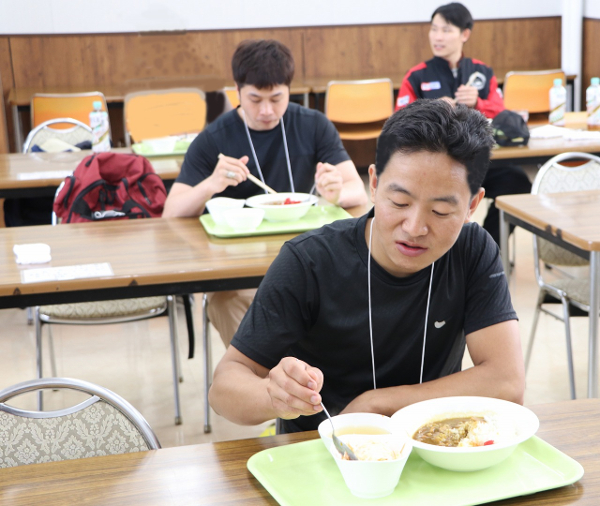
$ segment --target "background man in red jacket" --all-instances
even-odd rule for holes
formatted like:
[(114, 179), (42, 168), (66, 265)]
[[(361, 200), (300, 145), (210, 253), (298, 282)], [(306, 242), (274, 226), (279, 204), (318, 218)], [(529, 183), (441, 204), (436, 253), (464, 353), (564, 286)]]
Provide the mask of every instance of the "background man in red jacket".
[[(479, 111), (491, 119), (505, 109), (501, 93), (492, 69), (481, 61), (463, 57), (463, 46), (469, 39), (473, 26), (473, 19), (468, 9), (460, 3), (451, 3), (437, 8), (432, 15), (429, 40), (434, 57), (413, 67), (404, 78), (396, 102), (397, 110), (418, 99), (444, 99), (453, 104), (464, 104)], [(498, 195), (525, 193), (531, 192), (531, 184), (527, 176), (519, 166), (504, 166), (490, 168), (483, 183), (487, 197), (494, 199)], [(485, 219), (483, 226), (499, 244), (499, 213), (492, 202)]]

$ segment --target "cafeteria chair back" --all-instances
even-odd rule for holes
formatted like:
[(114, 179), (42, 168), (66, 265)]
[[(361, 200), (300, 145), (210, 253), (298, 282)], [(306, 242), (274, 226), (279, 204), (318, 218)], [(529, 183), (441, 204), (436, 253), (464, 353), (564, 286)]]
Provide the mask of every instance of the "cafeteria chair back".
[[(31, 130), (26, 139), (23, 148), (23, 153), (30, 153), (34, 146), (40, 146), (52, 139), (57, 139), (73, 146), (86, 141), (92, 141), (92, 130), (90, 126), (78, 120), (71, 118), (56, 118), (44, 122)], [(70, 128), (55, 128), (55, 125), (63, 125), (65, 124), (71, 125)]]
[[(546, 240), (533, 235), (533, 244), (535, 276), (540, 289), (534, 315), (532, 328), (525, 359), (526, 370), (530, 361), (540, 311), (564, 322), (566, 339), (571, 398), (576, 399), (571, 340), (570, 318), (574, 313), (589, 314), (590, 306), (590, 294), (589, 277), (566, 273), (550, 280), (541, 267), (542, 263), (548, 266), (576, 268), (589, 266), (589, 261)], [(600, 157), (586, 153), (576, 152), (569, 152), (555, 156), (543, 165), (534, 180), (531, 193), (536, 194), (571, 192), (600, 189)], [(560, 302), (562, 306), (562, 317), (542, 307), (546, 302)], [(580, 161), (579, 165), (571, 165), (576, 161)], [(551, 270), (560, 273), (556, 268)]]
[(240, 104), (239, 95), (237, 88), (238, 87), (232, 86), (234, 87), (227, 87), (223, 88), (223, 90), (233, 109), (237, 108)]
[(175, 89), (140, 91), (127, 94), (124, 100), (124, 125), (126, 146), (130, 146), (132, 137), (135, 142), (140, 142), (144, 140), (202, 132), (206, 124), (207, 105), (204, 92), (195, 88), (179, 88)]
[(325, 114), (335, 125), (342, 139), (351, 140), (360, 140), (378, 138), (384, 123), (393, 113), (393, 85), (391, 80), (387, 78), (376, 79), (344, 81), (330, 81), (327, 86), (325, 98)]
[(529, 71), (512, 71), (507, 73), (504, 80), (503, 87), (504, 104), (507, 109), (514, 111), (528, 111), (530, 114), (535, 113), (546, 113), (550, 111), (549, 96), (549, 92), (552, 87), (555, 79), (560, 78), (565, 84), (565, 72), (559, 69), (551, 70)]
[[(130, 403), (112, 391), (89, 382), (67, 378), (46, 378), (22, 382), (0, 391), (0, 419), (4, 436), (1, 440), (0, 468), (114, 454), (129, 453), (161, 448), (160, 443), (147, 421)], [(57, 389), (81, 392), (90, 396), (82, 402), (64, 409), (52, 411), (31, 411), (8, 405), (7, 401), (26, 393), (37, 392), (43, 389)]]
[[(79, 121), (89, 126), (89, 115), (94, 109), (92, 104), (96, 101), (102, 102), (102, 111), (108, 111), (105, 96), (100, 92), (95, 91), (86, 93), (54, 94), (40, 93), (32, 95), (31, 104), (31, 121), (32, 129), (49, 120), (60, 118), (71, 118)], [(67, 129), (73, 127), (70, 123), (65, 122), (54, 124), (53, 128), (58, 129)]]

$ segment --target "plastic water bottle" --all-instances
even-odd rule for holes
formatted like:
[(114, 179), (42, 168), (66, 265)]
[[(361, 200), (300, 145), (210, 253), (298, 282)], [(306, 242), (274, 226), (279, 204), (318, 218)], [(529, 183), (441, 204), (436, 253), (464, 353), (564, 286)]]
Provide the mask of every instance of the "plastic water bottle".
[(102, 101), (94, 101), (93, 104), (94, 109), (90, 114), (90, 125), (92, 129), (92, 150), (95, 152), (101, 152), (110, 151), (109, 124), (108, 113), (102, 110)]
[(591, 80), (591, 85), (587, 88), (586, 92), (587, 122), (588, 130), (600, 130), (600, 78), (594, 76)]
[(566, 90), (562, 83), (562, 79), (558, 78), (554, 80), (554, 85), (550, 90), (549, 94), (550, 104), (550, 109), (549, 120), (550, 124), (557, 126), (565, 126), (566, 96)]

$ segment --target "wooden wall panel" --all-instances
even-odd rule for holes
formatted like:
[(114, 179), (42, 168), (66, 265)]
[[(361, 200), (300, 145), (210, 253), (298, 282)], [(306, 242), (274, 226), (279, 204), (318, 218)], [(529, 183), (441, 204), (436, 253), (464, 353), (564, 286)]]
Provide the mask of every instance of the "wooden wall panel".
[(13, 137), (12, 118), (11, 110), (5, 107), (8, 94), (13, 85), (13, 81), (12, 64), (10, 56), (10, 46), (9, 37), (0, 37), (0, 77), (2, 97), (0, 97), (0, 153), (9, 152), (10, 148), (8, 139)]
[(584, 19), (583, 32), (582, 69), (583, 67), (582, 86), (582, 108), (584, 107), (585, 101), (585, 90), (589, 85), (592, 77), (600, 77), (600, 46), (598, 43), (598, 38), (600, 35), (600, 20), (596, 19)]

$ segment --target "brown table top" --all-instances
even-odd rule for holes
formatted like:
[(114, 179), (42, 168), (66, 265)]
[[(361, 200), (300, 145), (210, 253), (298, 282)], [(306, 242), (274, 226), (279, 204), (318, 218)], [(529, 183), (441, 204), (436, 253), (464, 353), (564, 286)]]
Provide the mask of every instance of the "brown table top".
[[(492, 160), (504, 160), (524, 158), (531, 158), (542, 157), (549, 158), (558, 154), (575, 151), (590, 153), (600, 153), (600, 141), (594, 140), (567, 140), (560, 138), (551, 138), (549, 139), (530, 139), (527, 146), (507, 147), (498, 147), (492, 151)], [(566, 114), (566, 127), (574, 129), (587, 129), (586, 118), (586, 112), (572, 112)], [(530, 128), (547, 124), (547, 121), (541, 122), (528, 123)]]
[[(41, 153), (30, 153), (26, 154), (20, 153), (0, 154), (0, 195), (3, 190), (48, 187), (58, 187), (68, 174), (73, 172), (82, 159), (91, 154), (90, 150), (84, 150), (79, 152)], [(183, 159), (183, 155), (178, 156), (150, 157), (149, 159), (154, 169), (161, 178), (167, 180), (173, 180), (178, 176)], [(130, 148), (117, 148), (112, 151), (123, 153), (131, 153)]]
[(534, 195), (530, 194), (510, 195), (496, 197), (496, 206), (507, 213), (537, 228), (545, 231), (585, 251), (600, 251), (600, 223), (597, 218), (600, 214), (600, 190)]
[[(138, 453), (91, 458), (0, 469), (0, 502), (17, 506), (40, 503), (48, 506), (70, 504), (143, 506), (173, 504), (204, 504), (275, 505), (275, 501), (246, 468), (246, 462), (255, 453), (273, 447), (316, 438), (317, 432), (306, 433), (169, 448)], [(555, 506), (576, 504), (594, 506), (600, 503), (600, 430), (597, 421), (600, 417), (600, 399), (588, 399), (533, 406), (532, 408), (540, 418), (539, 436), (580, 463), (586, 471), (581, 480), (573, 485), (503, 501), (503, 505), (520, 505)]]

